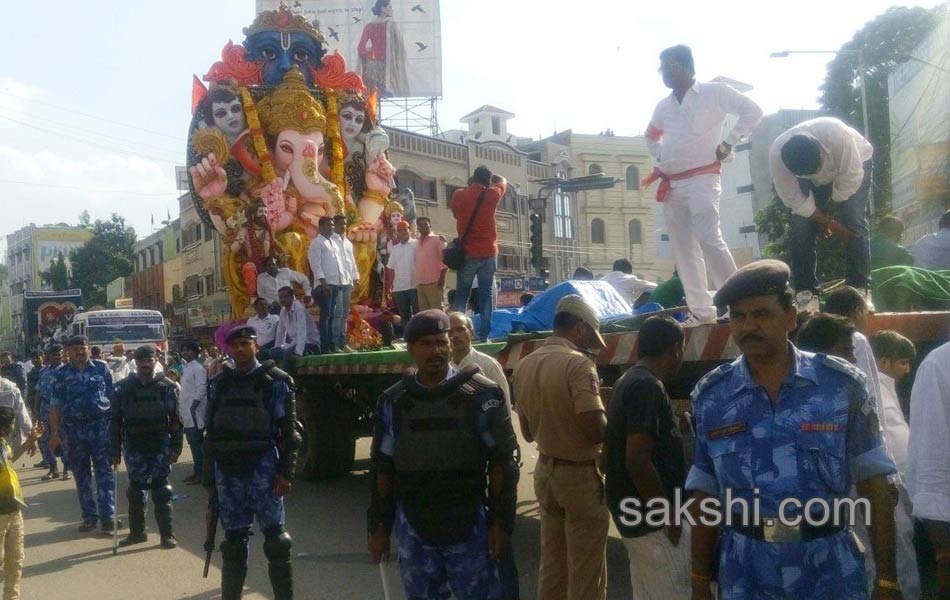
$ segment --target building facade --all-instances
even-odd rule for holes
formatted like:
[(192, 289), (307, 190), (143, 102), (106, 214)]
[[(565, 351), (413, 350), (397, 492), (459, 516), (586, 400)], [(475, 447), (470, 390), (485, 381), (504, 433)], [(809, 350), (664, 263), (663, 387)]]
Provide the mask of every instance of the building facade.
[(12, 334), (19, 342), (23, 340), (23, 292), (35, 290), (51, 290), (50, 286), (43, 282), (42, 274), (48, 271), (53, 260), (62, 254), (66, 260), (68, 270), (72, 268), (69, 262), (70, 252), (83, 246), (93, 236), (90, 228), (70, 226), (64, 223), (40, 226), (31, 224), (7, 235), (7, 247), (6, 262), (9, 272), (10, 306), (10, 318)]
[(946, 5), (939, 9), (938, 23), (934, 30), (909, 54), (919, 60), (908, 60), (895, 68), (888, 77), (891, 142), (891, 157), (892, 211), (905, 222), (904, 244), (911, 245), (923, 236), (936, 230), (939, 215), (950, 208), (950, 93), (950, 76), (947, 72), (950, 67), (950, 8)]
[[(176, 280), (171, 280), (173, 317), (178, 313), (184, 313), (183, 329), (185, 333), (205, 339), (210, 338), (217, 325), (230, 321), (231, 307), (221, 268), (221, 238), (214, 228), (202, 221), (195, 207), (190, 193), (185, 193), (179, 199), (180, 217), (178, 232), (172, 227), (175, 247), (179, 253), (180, 278)], [(176, 296), (175, 285), (181, 285), (181, 306), (174, 303)], [(171, 330), (177, 329), (173, 321)]]

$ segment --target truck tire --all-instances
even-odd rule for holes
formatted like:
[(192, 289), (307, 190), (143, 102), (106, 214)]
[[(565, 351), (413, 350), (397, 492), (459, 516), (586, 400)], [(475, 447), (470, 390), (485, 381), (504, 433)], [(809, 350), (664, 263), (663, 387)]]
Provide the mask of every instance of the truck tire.
[(337, 478), (348, 474), (354, 464), (356, 448), (356, 413), (351, 401), (347, 399), (341, 394), (322, 386), (319, 392), (304, 391), (301, 395), (305, 398), (300, 411), (305, 433), (300, 473), (305, 479), (322, 480)]

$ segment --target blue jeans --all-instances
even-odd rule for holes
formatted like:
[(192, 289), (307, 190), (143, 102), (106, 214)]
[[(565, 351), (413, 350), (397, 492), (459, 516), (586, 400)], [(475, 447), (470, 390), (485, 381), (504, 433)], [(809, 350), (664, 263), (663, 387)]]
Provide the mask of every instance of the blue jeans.
[[(799, 179), (801, 190), (806, 195), (810, 193), (814, 196), (816, 207), (826, 213), (836, 212), (836, 219), (856, 235), (845, 244), (846, 284), (861, 290), (870, 286), (870, 251), (867, 207), (871, 180), (871, 161), (864, 162), (864, 179), (858, 191), (844, 202), (838, 204), (831, 199), (832, 184), (817, 186), (807, 179)], [(815, 221), (793, 214), (791, 218), (791, 268), (796, 292), (807, 291), (820, 292), (820, 285), (816, 272), (817, 259), (816, 242), (820, 227)]]
[(466, 257), (462, 266), (457, 273), (456, 296), (454, 311), (465, 312), (466, 305), (471, 292), (473, 281), (477, 276), (479, 299), (480, 329), (478, 333), (478, 339), (487, 340), (491, 327), (491, 320), (494, 307), (494, 277), (497, 266), (496, 256), (487, 258), (477, 259)]
[[(273, 348), (268, 352), (267, 357), (279, 365), (282, 370), (288, 372), (291, 367), (289, 359), (291, 355), (295, 353), (296, 348), (296, 344), (292, 344), (284, 348)], [(306, 343), (303, 352), (303, 356), (321, 353), (321, 347), (314, 344)]]
[(344, 285), (339, 287), (339, 296), (335, 307), (333, 328), (335, 336), (334, 339), (334, 344), (339, 350), (347, 345), (347, 340), (346, 325), (350, 307), (351, 297), (353, 285)]
[(334, 311), (338, 302), (340, 295), (341, 286), (335, 285), (327, 284), (332, 293), (324, 294), (322, 285), (314, 288), (313, 293), (313, 297), (317, 300), (320, 311), (320, 318), (319, 327), (322, 352), (331, 352), (335, 344)]

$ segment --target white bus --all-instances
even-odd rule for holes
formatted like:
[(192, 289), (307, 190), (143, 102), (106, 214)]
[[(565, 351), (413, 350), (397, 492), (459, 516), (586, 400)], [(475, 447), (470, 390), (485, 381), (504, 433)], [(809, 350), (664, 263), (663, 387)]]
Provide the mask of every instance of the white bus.
[(167, 352), (166, 323), (160, 311), (139, 309), (116, 309), (112, 310), (97, 310), (76, 314), (72, 322), (72, 335), (86, 335), (90, 347), (100, 346), (103, 356), (111, 355), (114, 344), (121, 342), (126, 350), (134, 350), (144, 344), (154, 344), (160, 351)]

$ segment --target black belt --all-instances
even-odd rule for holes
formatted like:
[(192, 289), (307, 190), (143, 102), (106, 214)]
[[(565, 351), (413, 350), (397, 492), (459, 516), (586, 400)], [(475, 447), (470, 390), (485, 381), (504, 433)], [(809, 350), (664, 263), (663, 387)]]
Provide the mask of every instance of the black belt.
[(727, 528), (747, 537), (760, 541), (783, 543), (802, 541), (808, 541), (829, 536), (845, 530), (847, 526), (843, 524), (835, 524), (833, 520), (822, 526), (813, 526), (803, 520), (800, 524), (796, 526), (785, 524), (779, 519), (763, 519), (761, 524), (750, 526), (741, 524), (741, 515), (733, 515), (733, 524)]

